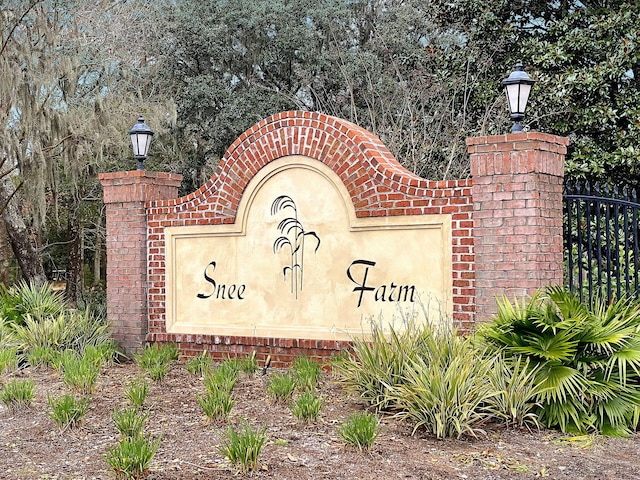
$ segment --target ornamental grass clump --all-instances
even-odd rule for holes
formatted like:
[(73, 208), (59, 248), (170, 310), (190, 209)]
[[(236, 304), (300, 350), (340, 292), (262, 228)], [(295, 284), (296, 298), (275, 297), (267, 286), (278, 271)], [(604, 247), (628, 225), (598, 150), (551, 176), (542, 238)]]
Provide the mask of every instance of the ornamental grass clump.
[(286, 404), (290, 399), (295, 391), (296, 385), (295, 379), (293, 377), (290, 373), (282, 372), (277, 372), (270, 376), (267, 387), (268, 394), (278, 403)]
[(414, 432), (421, 428), (439, 438), (452, 437), (458, 438), (465, 434), (475, 435), (482, 431), (478, 425), (490, 414), (483, 409), (484, 402), (496, 393), (486, 379), (495, 359), (482, 356), (469, 339), (457, 335), (455, 331), (444, 327), (425, 336), (419, 354), (404, 366), (402, 377), (389, 387), (387, 395), (388, 401), (397, 411), (398, 417), (410, 420), (414, 425)]
[(528, 369), (535, 369), (534, 377), (540, 388), (533, 397), (540, 424), (569, 433), (586, 433), (595, 431), (607, 435), (626, 435), (637, 427), (637, 413), (640, 407), (640, 304), (625, 299), (609, 302), (596, 301), (592, 306), (581, 303), (579, 297), (561, 287), (551, 287), (537, 294), (526, 303), (510, 302), (505, 299), (500, 302), (496, 319), (479, 327), (478, 339), (493, 352), (499, 352), (507, 359), (520, 356), (529, 362)]
[(35, 387), (33, 380), (29, 379), (12, 379), (5, 385), (0, 392), (0, 401), (8, 408), (13, 411), (28, 408), (31, 404), (34, 397)]
[(81, 421), (87, 410), (89, 403), (89, 397), (82, 397), (78, 398), (71, 394), (66, 394), (56, 398), (48, 397), (48, 402), (51, 409), (49, 416), (58, 426), (63, 431), (76, 427)]
[(79, 358), (75, 355), (63, 360), (62, 367), (62, 378), (63, 382), (72, 388), (78, 393), (83, 394), (88, 394), (92, 393), (100, 372), (101, 364), (96, 358), (85, 356)]
[(112, 414), (112, 419), (117, 429), (124, 438), (132, 439), (142, 435), (142, 429), (149, 415), (149, 412), (143, 412), (139, 409), (134, 407), (130, 407), (114, 410)]
[(203, 351), (198, 355), (193, 357), (188, 360), (185, 365), (189, 373), (200, 376), (204, 374), (207, 370), (211, 368), (212, 362), (211, 356), (209, 355), (207, 351)]
[(198, 403), (209, 420), (222, 419), (228, 418), (234, 404), (234, 401), (231, 392), (221, 388), (214, 388), (206, 390), (205, 394), (196, 396)]
[(243, 473), (247, 473), (258, 469), (258, 458), (265, 443), (266, 439), (266, 427), (256, 430), (253, 429), (247, 420), (243, 420), (237, 429), (229, 425), (225, 435), (220, 440), (220, 445), (217, 450)]
[(0, 376), (5, 372), (11, 373), (18, 369), (19, 360), (18, 353), (17, 349), (13, 348), (7, 348), (5, 349), (0, 349)]
[(299, 420), (309, 424), (316, 422), (319, 418), (324, 404), (322, 398), (316, 395), (315, 391), (311, 390), (305, 390), (300, 395), (296, 401), (291, 405), (291, 411), (295, 417)]
[(369, 412), (356, 412), (346, 419), (344, 423), (338, 428), (338, 434), (347, 445), (354, 447), (361, 451), (370, 449), (373, 445), (377, 436), (378, 432), (379, 419), (376, 415)]
[(149, 376), (154, 382), (161, 382), (167, 375), (170, 367), (178, 358), (178, 349), (177, 345), (171, 344), (160, 345), (158, 344), (146, 345), (141, 353), (135, 355), (135, 359), (138, 364)]
[(128, 480), (134, 480), (145, 478), (147, 472), (150, 464), (157, 451), (160, 443), (160, 438), (154, 439), (140, 435), (137, 436), (124, 438), (115, 446), (107, 449), (105, 457), (106, 462), (114, 471), (117, 479)]
[(237, 370), (233, 364), (225, 362), (217, 367), (212, 368), (205, 372), (204, 379), (204, 384), (208, 391), (221, 390), (230, 393), (233, 389), (239, 377), (239, 370)]
[(393, 408), (393, 401), (389, 394), (389, 389), (395, 385), (403, 383), (405, 368), (420, 356), (426, 340), (432, 335), (428, 325), (419, 325), (415, 320), (407, 320), (403, 329), (389, 328), (387, 333), (378, 322), (371, 322), (369, 335), (352, 338), (352, 349), (336, 358), (332, 363), (333, 372), (345, 387), (347, 391), (357, 394), (364, 400), (377, 409), (382, 410)]
[(141, 408), (143, 405), (147, 397), (149, 388), (147, 382), (143, 379), (141, 379), (132, 381), (125, 391), (125, 396), (128, 400), (131, 405), (137, 408)]
[(297, 388), (312, 390), (316, 388), (321, 372), (321, 366), (306, 356), (296, 357), (291, 366), (291, 372), (295, 380)]
[(249, 377), (253, 377), (259, 369), (258, 362), (255, 351), (248, 356), (241, 359), (240, 364), (240, 369), (243, 373)]

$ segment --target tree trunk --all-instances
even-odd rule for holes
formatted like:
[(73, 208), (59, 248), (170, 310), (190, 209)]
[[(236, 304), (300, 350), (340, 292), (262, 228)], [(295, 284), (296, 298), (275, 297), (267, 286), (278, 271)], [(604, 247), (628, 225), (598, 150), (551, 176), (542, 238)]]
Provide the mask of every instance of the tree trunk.
[(39, 253), (36, 238), (25, 223), (17, 203), (17, 196), (13, 195), (15, 189), (9, 176), (0, 179), (0, 209), (2, 209), (2, 217), (9, 239), (10, 244), (23, 276), (26, 281), (40, 285), (46, 283), (46, 277), (41, 257)]
[(78, 213), (79, 209), (78, 203), (74, 197), (68, 207), (68, 253), (69, 259), (67, 275), (66, 296), (67, 300), (76, 306), (81, 297), (84, 276), (83, 266), (82, 230)]
[(3, 221), (0, 221), (0, 282), (6, 286), (10, 285), (11, 279), (11, 261), (13, 257), (5, 226)]

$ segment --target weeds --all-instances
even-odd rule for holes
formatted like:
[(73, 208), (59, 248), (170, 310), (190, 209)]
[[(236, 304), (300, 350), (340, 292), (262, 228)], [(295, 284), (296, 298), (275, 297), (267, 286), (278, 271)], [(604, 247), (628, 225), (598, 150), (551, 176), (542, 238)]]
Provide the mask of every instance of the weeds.
[(354, 413), (338, 428), (338, 433), (346, 444), (357, 448), (360, 450), (368, 450), (373, 444), (377, 436), (377, 432), (379, 421), (377, 416), (368, 412)]
[(34, 397), (35, 387), (33, 380), (29, 379), (12, 379), (5, 385), (0, 393), (0, 401), (8, 408), (13, 411), (29, 407)]
[(226, 434), (221, 440), (221, 444), (218, 448), (219, 452), (229, 460), (233, 465), (238, 467), (244, 473), (257, 469), (258, 465), (258, 458), (266, 440), (266, 426), (260, 430), (254, 431), (248, 422), (243, 420), (237, 430), (231, 424), (227, 430)]

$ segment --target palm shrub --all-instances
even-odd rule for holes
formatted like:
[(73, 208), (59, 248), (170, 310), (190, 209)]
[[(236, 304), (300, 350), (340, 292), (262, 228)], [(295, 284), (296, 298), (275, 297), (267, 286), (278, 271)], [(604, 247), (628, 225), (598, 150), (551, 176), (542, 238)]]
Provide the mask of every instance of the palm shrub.
[(353, 346), (351, 350), (335, 359), (332, 363), (332, 370), (348, 391), (358, 394), (362, 398), (371, 405), (381, 410), (393, 407), (393, 402), (389, 394), (390, 388), (403, 382), (406, 367), (419, 357), (426, 341), (431, 335), (430, 328), (411, 320), (406, 322), (405, 328), (399, 331), (391, 326), (387, 335), (382, 326), (375, 322), (371, 322), (371, 331), (368, 337), (356, 337), (352, 339)]
[(0, 283), (0, 317), (6, 318), (8, 322), (17, 325), (22, 325), (26, 315), (39, 319), (58, 316), (63, 310), (67, 308), (63, 293), (54, 291), (48, 283), (41, 284), (37, 284), (30, 282), (22, 281), (9, 289)]
[(464, 434), (476, 435), (480, 430), (479, 423), (490, 415), (483, 407), (485, 401), (495, 394), (490, 384), (486, 379), (494, 360), (483, 356), (469, 338), (458, 336), (454, 330), (443, 328), (424, 336), (419, 355), (415, 356), (404, 368), (401, 379), (388, 388), (388, 400), (398, 411), (397, 416), (414, 422), (414, 431), (422, 428), (439, 438), (452, 437), (460, 437)]
[(535, 379), (540, 384), (535, 399), (540, 422), (549, 427), (556, 427), (565, 432), (578, 433), (597, 431), (609, 435), (626, 435), (635, 424), (636, 413), (640, 405), (640, 304), (623, 299), (607, 303), (598, 300), (591, 306), (581, 303), (578, 297), (562, 287), (551, 287), (533, 296), (527, 303), (510, 302), (505, 299), (500, 302), (497, 316), (493, 321), (480, 327), (477, 338), (490, 349), (501, 352), (506, 358), (521, 356), (529, 361), (529, 368), (536, 368)]

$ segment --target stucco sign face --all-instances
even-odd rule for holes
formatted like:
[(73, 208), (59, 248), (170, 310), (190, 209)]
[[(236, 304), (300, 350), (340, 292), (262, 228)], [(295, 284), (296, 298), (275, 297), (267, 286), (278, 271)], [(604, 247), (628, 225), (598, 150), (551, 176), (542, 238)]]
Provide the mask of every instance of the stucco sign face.
[(336, 173), (316, 159), (291, 155), (269, 163), (252, 179), (243, 195), (235, 224), (165, 228), (166, 266), (167, 332), (178, 333), (342, 340), (366, 332), (371, 319), (401, 328), (402, 319), (419, 312), (418, 319), (425, 320), (424, 310), (433, 322), (451, 317), (451, 218), (447, 215), (424, 215), (356, 218), (350, 196)]

